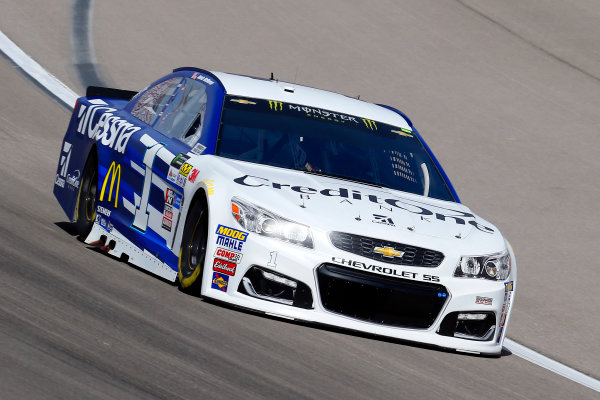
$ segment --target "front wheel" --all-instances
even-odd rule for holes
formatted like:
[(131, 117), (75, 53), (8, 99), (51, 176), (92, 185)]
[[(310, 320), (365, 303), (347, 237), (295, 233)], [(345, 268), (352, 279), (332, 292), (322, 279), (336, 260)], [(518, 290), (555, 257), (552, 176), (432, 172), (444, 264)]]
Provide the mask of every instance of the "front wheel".
[(208, 233), (208, 214), (206, 201), (204, 197), (200, 197), (199, 201), (194, 202), (189, 211), (187, 216), (182, 239), (179, 257), (178, 272), (179, 286), (184, 291), (195, 294), (199, 293), (201, 287), (202, 273), (205, 259)]
[(77, 232), (82, 239), (85, 239), (92, 229), (96, 215), (96, 207), (97, 185), (97, 161), (93, 155), (88, 159), (84, 168), (83, 176), (81, 180), (78, 197), (76, 213), (76, 228)]

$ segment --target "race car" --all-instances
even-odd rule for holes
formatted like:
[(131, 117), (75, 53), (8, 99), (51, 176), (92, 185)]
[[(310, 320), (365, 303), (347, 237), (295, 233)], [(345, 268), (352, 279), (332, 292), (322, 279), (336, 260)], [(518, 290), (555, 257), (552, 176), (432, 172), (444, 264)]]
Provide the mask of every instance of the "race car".
[(78, 98), (62, 144), (54, 186), (54, 195), (84, 241), (170, 281), (177, 281), (182, 290), (236, 306), (279, 317), (320, 324), (463, 351), (499, 355), (515, 298), (517, 267), (512, 248), (496, 227), (462, 204), (447, 175), (408, 117), (393, 107), (373, 104), (335, 93), (281, 81), (181, 67), (138, 92), (89, 86), (85, 97)]

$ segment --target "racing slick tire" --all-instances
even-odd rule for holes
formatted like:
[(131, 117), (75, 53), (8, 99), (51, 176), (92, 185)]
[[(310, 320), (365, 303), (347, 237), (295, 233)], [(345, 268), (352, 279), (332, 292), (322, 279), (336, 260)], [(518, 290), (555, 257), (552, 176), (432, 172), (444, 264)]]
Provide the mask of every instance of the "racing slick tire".
[(81, 184), (79, 190), (76, 211), (76, 230), (81, 239), (85, 239), (87, 237), (91, 230), (95, 221), (96, 215), (97, 188), (98, 184), (97, 167), (96, 157), (92, 154), (88, 159), (84, 168), (83, 176), (81, 180)]
[(203, 268), (205, 260), (208, 234), (208, 209), (206, 200), (204, 196), (200, 196), (193, 203), (189, 211), (187, 216), (182, 239), (179, 257), (178, 270), (178, 276), (179, 286), (182, 291), (192, 294), (199, 294), (201, 286)]

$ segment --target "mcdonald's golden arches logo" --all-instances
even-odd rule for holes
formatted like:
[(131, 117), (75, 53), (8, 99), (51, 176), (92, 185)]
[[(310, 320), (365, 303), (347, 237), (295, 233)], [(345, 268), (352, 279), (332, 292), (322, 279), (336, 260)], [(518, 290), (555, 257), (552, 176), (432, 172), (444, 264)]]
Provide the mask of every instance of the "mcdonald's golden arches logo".
[(111, 178), (110, 187), (108, 195), (108, 199), (109, 203), (112, 199), (112, 196), (115, 179), (115, 177), (117, 181), (115, 199), (114, 207), (117, 208), (118, 202), (118, 198), (120, 183), (121, 172), (121, 168), (120, 164), (117, 164), (113, 161), (110, 166), (104, 180), (101, 190), (99, 201), (103, 201), (106, 187), (109, 177)]

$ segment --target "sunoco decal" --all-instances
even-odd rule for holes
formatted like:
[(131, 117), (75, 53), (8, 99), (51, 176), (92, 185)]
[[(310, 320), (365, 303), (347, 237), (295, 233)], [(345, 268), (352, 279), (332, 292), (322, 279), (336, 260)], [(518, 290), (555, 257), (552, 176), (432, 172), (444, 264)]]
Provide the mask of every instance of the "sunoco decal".
[(229, 276), (225, 274), (217, 272), (213, 272), (211, 288), (219, 290), (225, 292), (227, 292)]

